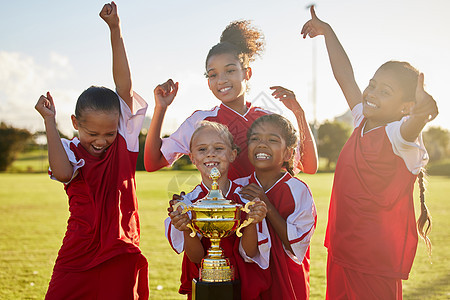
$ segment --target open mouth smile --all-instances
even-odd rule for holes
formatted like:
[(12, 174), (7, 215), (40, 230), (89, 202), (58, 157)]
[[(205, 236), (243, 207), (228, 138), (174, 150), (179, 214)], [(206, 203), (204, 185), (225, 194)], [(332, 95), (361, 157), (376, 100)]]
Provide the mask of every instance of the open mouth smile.
[(271, 155), (270, 155), (266, 153), (258, 153), (255, 155), (256, 159), (261, 160), (267, 160), (271, 158)]

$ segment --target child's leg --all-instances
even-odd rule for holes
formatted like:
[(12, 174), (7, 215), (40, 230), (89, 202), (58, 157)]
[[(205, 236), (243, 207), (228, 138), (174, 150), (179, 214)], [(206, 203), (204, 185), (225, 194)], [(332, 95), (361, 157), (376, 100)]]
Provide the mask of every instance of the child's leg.
[(100, 269), (98, 281), (99, 285), (99, 291), (100, 299), (115, 299), (120, 300), (125, 299), (134, 300), (149, 299), (148, 272), (148, 262), (142, 254), (124, 254), (113, 258), (102, 264)]
[(392, 278), (362, 273), (341, 266), (333, 262), (328, 255), (327, 276), (327, 290), (326, 299), (334, 300), (337, 299), (365, 299), (369, 300), (371, 299), (402, 300), (402, 286), (401, 279)]
[(93, 268), (83, 272), (73, 272), (69, 273), (59, 272), (53, 272), (53, 273), (45, 299), (47, 300), (74, 299), (80, 299), (87, 300), (94, 299), (99, 300), (103, 299), (114, 300), (140, 300), (149, 298), (148, 274), (148, 262), (142, 254), (124, 254), (115, 257)]
[(83, 272), (68, 272), (70, 273), (55, 271), (53, 272), (45, 298), (45, 300), (74, 299), (82, 299), (91, 300), (97, 299), (97, 289), (95, 283), (98, 277), (98, 272), (94, 269)]

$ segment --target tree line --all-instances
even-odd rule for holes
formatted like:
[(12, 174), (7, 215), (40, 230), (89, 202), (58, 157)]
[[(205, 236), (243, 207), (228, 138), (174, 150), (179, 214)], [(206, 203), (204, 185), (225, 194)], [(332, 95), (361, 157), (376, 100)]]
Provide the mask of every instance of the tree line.
[[(351, 126), (341, 121), (326, 121), (319, 125), (317, 132), (318, 132), (316, 140), (319, 157), (322, 162), (320, 165), (320, 171), (333, 171), (340, 152), (345, 143), (348, 139), (352, 131)], [(37, 132), (33, 134), (27, 130), (7, 125), (1, 121), (0, 126), (0, 172), (8, 171), (8, 169), (17, 158), (20, 153), (34, 149), (38, 146), (36, 141), (38, 137), (42, 137), (46, 133), (42, 132)], [(450, 175), (450, 134), (448, 130), (440, 127), (429, 127), (423, 134), (424, 142), (430, 158), (430, 170), (439, 175)], [(144, 146), (146, 135), (144, 131), (140, 134), (140, 150), (137, 165), (137, 170), (144, 170), (143, 157)], [(184, 156), (176, 162), (172, 168), (177, 169), (182, 169), (191, 164), (188, 156)], [(60, 133), (62, 137), (67, 137)], [(45, 150), (47, 145), (44, 145)]]

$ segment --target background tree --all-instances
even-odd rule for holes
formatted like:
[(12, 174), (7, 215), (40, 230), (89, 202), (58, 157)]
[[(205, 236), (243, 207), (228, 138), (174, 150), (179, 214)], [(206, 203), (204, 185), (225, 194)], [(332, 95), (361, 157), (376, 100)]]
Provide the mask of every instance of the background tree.
[(430, 162), (434, 162), (448, 158), (449, 158), (450, 154), (449, 148), (450, 136), (448, 130), (443, 129), (440, 127), (429, 127), (423, 134), (424, 143), (430, 158)]
[(333, 170), (339, 156), (341, 150), (343, 146), (348, 139), (351, 133), (351, 129), (349, 125), (343, 122), (337, 121), (329, 122), (331, 121), (326, 121), (322, 124), (321, 124), (318, 130), (318, 151), (319, 157), (327, 159), (326, 170)]
[(17, 154), (21, 152), (25, 146), (27, 142), (32, 136), (30, 132), (24, 129), (18, 129), (11, 126), (7, 126), (5, 123), (1, 122), (0, 125), (0, 171), (5, 171), (13, 162), (17, 158)]

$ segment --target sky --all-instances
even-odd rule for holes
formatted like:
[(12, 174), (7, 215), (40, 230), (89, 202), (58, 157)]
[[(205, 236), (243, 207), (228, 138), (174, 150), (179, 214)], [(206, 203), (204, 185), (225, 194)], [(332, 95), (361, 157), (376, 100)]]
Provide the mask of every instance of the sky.
[[(450, 18), (450, 0), (379, 0), (375, 1), (355, 0), (278, 1), (258, 0), (201, 1), (197, 0), (154, 1), (144, 0), (116, 0), (133, 80), (133, 89), (149, 103), (147, 117), (152, 117), (154, 105), (153, 88), (171, 78), (180, 84), (178, 94), (167, 112), (162, 133), (170, 133), (195, 110), (212, 108), (220, 103), (209, 90), (204, 75), (205, 58), (210, 48), (218, 42), (221, 32), (231, 21), (248, 19), (264, 33), (266, 44), (265, 53), (251, 65), (253, 71), (247, 100), (280, 113), (294, 121), (293, 115), (271, 96), (270, 86), (281, 85), (295, 92), (297, 99), (304, 108), (308, 122), (330, 120), (347, 111), (346, 102), (332, 74), (323, 38), (301, 39), (300, 32), (303, 24), (311, 18), (307, 5), (314, 3), (318, 17), (332, 26), (351, 60), (359, 88), (363, 90), (378, 67), (383, 63), (391, 59), (407, 61), (424, 73), (426, 89), (437, 101), (440, 113), (431, 125), (450, 129), (450, 103), (446, 89), (450, 67)], [(92, 84), (114, 88), (111, 70), (111, 53), (108, 27), (98, 14), (106, 2), (94, 0), (68, 1), (64, 0), (14, 1), (0, 0), (0, 121), (32, 131), (43, 130), (43, 121), (33, 107), (41, 94), (50, 91), (55, 99), (58, 125), (61, 131), (70, 136), (73, 131), (70, 120), (78, 95)], [(313, 85), (316, 91), (313, 102)]]

